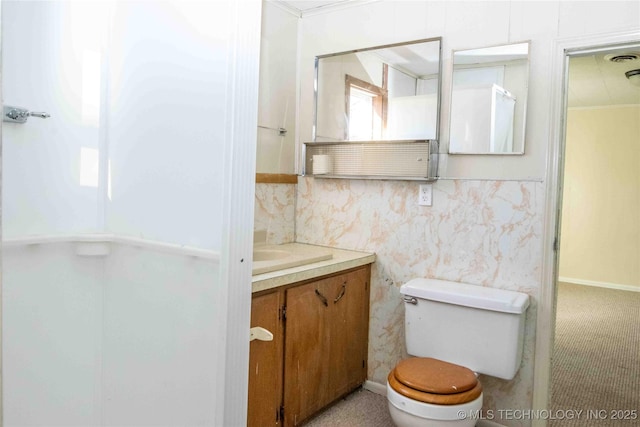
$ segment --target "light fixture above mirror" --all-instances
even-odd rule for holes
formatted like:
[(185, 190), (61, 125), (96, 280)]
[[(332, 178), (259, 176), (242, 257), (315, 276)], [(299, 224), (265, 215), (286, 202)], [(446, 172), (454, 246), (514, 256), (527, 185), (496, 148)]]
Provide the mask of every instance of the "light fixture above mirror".
[(526, 113), (529, 72), (529, 42), (474, 49), (453, 51), (453, 67), (450, 124), (449, 154), (524, 154)]

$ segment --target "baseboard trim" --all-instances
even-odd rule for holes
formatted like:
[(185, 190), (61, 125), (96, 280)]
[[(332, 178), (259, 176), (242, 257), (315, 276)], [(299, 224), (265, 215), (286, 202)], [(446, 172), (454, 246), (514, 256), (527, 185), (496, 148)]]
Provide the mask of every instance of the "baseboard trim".
[(604, 282), (600, 282), (581, 279), (560, 276), (557, 281), (581, 285), (589, 286), (606, 288), (610, 289), (630, 291), (635, 292), (640, 292), (640, 286), (627, 285)]
[(363, 383), (363, 388), (374, 393), (381, 395), (386, 396), (386, 385), (381, 384), (367, 380), (366, 380), (364, 384)]

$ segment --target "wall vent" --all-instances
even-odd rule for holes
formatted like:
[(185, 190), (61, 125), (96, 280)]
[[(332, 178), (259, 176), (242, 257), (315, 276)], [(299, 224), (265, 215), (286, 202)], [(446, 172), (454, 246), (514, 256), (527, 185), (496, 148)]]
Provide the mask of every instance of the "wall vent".
[(640, 55), (633, 53), (626, 53), (624, 54), (615, 54), (607, 55), (606, 54), (605, 59), (611, 62), (618, 63), (624, 63), (638, 60), (640, 57)]

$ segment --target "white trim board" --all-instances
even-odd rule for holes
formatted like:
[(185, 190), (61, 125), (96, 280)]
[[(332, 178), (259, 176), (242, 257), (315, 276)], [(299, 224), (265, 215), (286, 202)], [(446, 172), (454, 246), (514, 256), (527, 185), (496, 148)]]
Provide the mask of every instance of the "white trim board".
[(578, 285), (597, 287), (635, 292), (640, 292), (640, 286), (627, 285), (605, 282), (601, 282), (582, 279), (561, 276), (557, 278), (559, 282), (565, 282)]
[(251, 286), (252, 273), (251, 260), (253, 236), (255, 193), (256, 151), (258, 112), (258, 94), (262, 0), (247, 0), (240, 2), (230, 2), (228, 50), (225, 125), (223, 185), (222, 216), (221, 229), (223, 230), (219, 282), (217, 293), (222, 302), (217, 308), (221, 338), (219, 355), (216, 360), (218, 384), (213, 392), (217, 405), (212, 407), (215, 417), (213, 425), (228, 426), (243, 426), (247, 424), (247, 411)]
[(386, 387), (387, 386), (382, 384), (368, 380), (367, 379), (363, 385), (363, 388), (374, 393), (381, 395), (386, 396), (387, 392)]

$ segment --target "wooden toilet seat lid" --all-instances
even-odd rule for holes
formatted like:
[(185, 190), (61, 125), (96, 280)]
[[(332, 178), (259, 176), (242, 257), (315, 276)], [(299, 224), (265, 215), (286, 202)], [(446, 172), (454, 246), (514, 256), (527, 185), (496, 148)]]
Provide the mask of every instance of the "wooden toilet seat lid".
[(393, 372), (395, 377), (399, 382), (412, 389), (423, 392), (441, 395), (462, 393), (473, 389), (479, 383), (474, 373), (468, 368), (436, 359), (430, 358), (413, 357), (399, 362)]
[(417, 401), (437, 405), (454, 405), (468, 403), (480, 397), (482, 393), (482, 387), (480, 382), (477, 382), (476, 386), (470, 390), (461, 393), (447, 394), (435, 394), (423, 392), (409, 387), (399, 382), (395, 377), (395, 370), (392, 370), (388, 376), (388, 380), (390, 387), (398, 393), (411, 399)]

